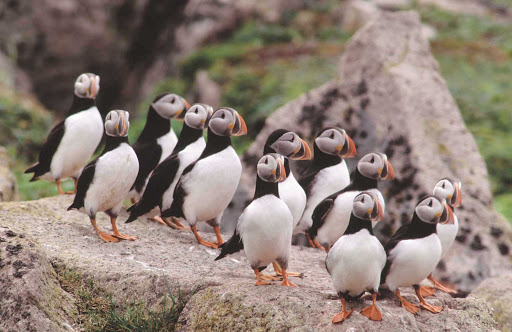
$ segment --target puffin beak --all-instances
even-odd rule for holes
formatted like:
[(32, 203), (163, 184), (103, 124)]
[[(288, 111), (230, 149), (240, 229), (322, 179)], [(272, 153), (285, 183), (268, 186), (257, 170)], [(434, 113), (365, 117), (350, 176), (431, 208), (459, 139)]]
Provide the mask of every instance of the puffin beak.
[(384, 165), (384, 167), (382, 171), (380, 176), (382, 180), (389, 180), (394, 179), (394, 170), (390, 162), (386, 159)]
[(175, 119), (179, 120), (183, 120), (186, 114), (186, 111), (191, 107), (189, 103), (183, 98), (181, 98), (182, 101), (185, 106), (182, 110), (178, 111), (174, 117)]
[(300, 145), (298, 150), (291, 156), (290, 155), (290, 159), (297, 160), (310, 160), (312, 156), (311, 151), (308, 145), (304, 140), (299, 138)]
[(247, 133), (247, 127), (245, 122), (241, 116), (237, 113), (235, 113), (235, 120), (232, 131), (232, 136), (239, 136), (246, 135)]
[(125, 136), (127, 135), (128, 127), (126, 117), (124, 112), (121, 112), (119, 115), (119, 135), (121, 136)]
[(91, 82), (89, 88), (87, 89), (87, 93), (89, 93), (90, 97), (91, 98), (95, 98), (97, 94), (96, 78), (95, 77), (91, 77)]
[(455, 190), (451, 200), (451, 206), (455, 207), (459, 207), (462, 205), (462, 201), (460, 185), (458, 184), (455, 185)]
[(281, 158), (278, 158), (277, 160), (279, 164), (279, 168), (280, 170), (279, 175), (278, 182), (284, 181), (286, 178), (286, 172), (284, 164)]
[(344, 158), (354, 158), (356, 155), (356, 148), (354, 143), (352, 139), (346, 134), (345, 135), (346, 140), (341, 150), (339, 150), (340, 152), (340, 156)]
[(374, 206), (370, 215), (372, 221), (382, 221), (383, 219), (383, 210), (381, 205), (378, 199), (375, 199), (374, 202)]
[(443, 202), (444, 209), (439, 222), (443, 224), (453, 224), (455, 219), (454, 216), (452, 209), (445, 203), (447, 202)]

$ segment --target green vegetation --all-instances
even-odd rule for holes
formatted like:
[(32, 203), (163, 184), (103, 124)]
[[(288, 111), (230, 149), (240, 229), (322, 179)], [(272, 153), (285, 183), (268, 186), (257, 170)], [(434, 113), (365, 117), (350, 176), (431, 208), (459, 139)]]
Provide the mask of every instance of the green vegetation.
[(61, 269), (57, 271), (62, 288), (68, 292), (74, 295), (78, 312), (78, 316), (75, 323), (86, 331), (99, 332), (105, 332), (124, 331), (128, 332), (143, 331), (155, 332), (160, 331), (171, 331), (175, 330), (179, 316), (185, 305), (181, 291), (178, 288), (178, 296), (173, 295), (166, 281), (167, 291), (160, 304), (152, 308), (148, 308), (147, 304), (143, 301), (135, 301), (121, 305), (115, 304), (112, 299), (112, 294), (107, 291), (99, 288), (94, 284), (93, 280), (85, 279), (74, 270), (66, 269)]

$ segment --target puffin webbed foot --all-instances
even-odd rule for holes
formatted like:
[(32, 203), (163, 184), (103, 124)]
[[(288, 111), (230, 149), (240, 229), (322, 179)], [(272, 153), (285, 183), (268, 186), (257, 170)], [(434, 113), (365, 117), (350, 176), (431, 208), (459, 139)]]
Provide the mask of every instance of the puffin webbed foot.
[(195, 225), (190, 227), (195, 236), (198, 243), (205, 246), (210, 248), (217, 249), (218, 247), (218, 245), (212, 242), (210, 242), (203, 240), (201, 236), (199, 234)]
[(432, 287), (424, 286), (420, 286), (420, 292), (423, 297), (433, 296), (434, 294), (434, 288)]
[(289, 281), (287, 276), (288, 276), (286, 269), (283, 268), (282, 270), (283, 280), (280, 284), (281, 286), (292, 287), (296, 287), (298, 286), (294, 284)]
[(378, 308), (377, 309), (376, 303), (377, 293), (373, 293), (372, 295), (372, 299), (373, 301), (372, 305), (363, 309), (362, 309), (360, 313), (371, 320), (377, 321), (381, 321), (382, 319), (382, 314)]
[(429, 311), (433, 313), (439, 313), (445, 308), (438, 306), (434, 306), (427, 303), (421, 294), (419, 285), (414, 287), (415, 289), (416, 295), (418, 296), (420, 303), (420, 307)]
[(253, 270), (257, 279), (255, 286), (272, 285), (272, 283), (266, 282), (261, 280), (260, 276), (263, 274), (258, 270), (260, 269), (255, 268)]
[[(277, 277), (281, 277), (283, 276), (281, 267), (280, 266), (277, 262), (274, 262), (272, 263)], [(292, 277), (296, 277), (303, 278), (304, 276), (304, 274), (303, 273), (295, 272), (287, 272), (287, 276)], [(281, 280), (280, 278), (279, 280)]]
[(341, 312), (337, 314), (333, 317), (332, 323), (337, 324), (335, 323), (340, 323), (342, 322), (349, 317), (354, 310), (353, 309), (349, 311), (346, 310), (346, 306), (345, 299), (343, 298), (341, 299), (342, 307), (342, 312)]
[(417, 314), (419, 311), (419, 307), (409, 302), (404, 298), (400, 295), (400, 291), (396, 289), (395, 293), (396, 295), (399, 299), (401, 303), (402, 308), (403, 307), (408, 311), (414, 314)]
[(439, 282), (435, 280), (432, 275), (427, 276), (429, 277), (428, 278), (434, 285), (434, 287), (446, 293), (451, 294), (457, 294), (458, 292), (458, 291), (452, 288), (444, 286)]

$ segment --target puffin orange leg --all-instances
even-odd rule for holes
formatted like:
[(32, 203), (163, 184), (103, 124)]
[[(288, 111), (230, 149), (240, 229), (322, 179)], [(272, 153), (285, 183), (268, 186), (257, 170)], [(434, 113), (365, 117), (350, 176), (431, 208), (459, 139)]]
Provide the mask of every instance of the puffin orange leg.
[(189, 230), (191, 229), (189, 227), (185, 227), (179, 220), (179, 219), (175, 217), (171, 217), (171, 221), (176, 225), (178, 229)]
[(168, 224), (163, 218), (162, 218), (158, 216), (155, 216), (149, 219), (157, 222), (165, 226), (168, 226), (174, 229), (177, 229), (177, 227), (173, 224), (169, 222)]
[(267, 285), (272, 285), (271, 283), (265, 282), (261, 280), (260, 276), (260, 272), (257, 268), (253, 270), (256, 276), (257, 280), (255, 284), (256, 286)]
[(277, 275), (267, 275), (260, 272), (260, 278), (265, 280), (272, 281), (279, 281), (283, 280), (283, 278)]
[(195, 236), (199, 244), (204, 245), (204, 246), (216, 249), (218, 248), (218, 245), (212, 242), (210, 242), (203, 240), (201, 236), (199, 234), (195, 225), (190, 227)]
[(131, 203), (132, 205), (138, 202), (137, 201), (136, 199), (132, 197), (133, 198), (130, 198)]
[[(272, 262), (273, 266), (276, 276), (282, 276), (282, 270), (280, 266), (277, 262)], [(298, 277), (302, 278), (304, 277), (303, 273), (293, 272), (287, 272), (287, 276), (292, 277)]]
[(310, 237), (308, 233), (306, 233), (306, 237), (309, 243), (309, 244), (312, 248), (316, 248), (315, 244), (314, 243)]
[(287, 270), (283, 268), (282, 270), (283, 280), (281, 284), (280, 284), (281, 286), (292, 287), (298, 287), (290, 282), (289, 283), (288, 276), (286, 271)]
[(57, 179), (56, 182), (58, 189), (58, 194), (61, 195), (65, 194), (65, 193), (62, 188), (61, 185), (61, 180), (59, 179)]
[(404, 298), (401, 295), (399, 290), (397, 289), (395, 292), (396, 295), (399, 299), (401, 303), (401, 306), (405, 308), (408, 311), (414, 314), (417, 314), (419, 311), (419, 307), (409, 302)]
[(119, 239), (129, 240), (133, 241), (137, 239), (137, 237), (135, 236), (131, 236), (123, 234), (119, 232), (116, 223), (116, 219), (115, 217), (111, 217), (111, 221), (113, 232), (112, 236)]
[(217, 242), (215, 244), (218, 246), (224, 243), (224, 242), (221, 235), (220, 230), (220, 226), (216, 225), (215, 227), (214, 225), (215, 236), (216, 234)]
[(77, 192), (78, 178), (74, 178), (74, 190), (65, 192), (65, 194), (75, 194)]
[(381, 321), (382, 319), (382, 314), (376, 305), (377, 293), (373, 293), (372, 296), (372, 301), (373, 301), (372, 305), (363, 309), (362, 309), (360, 313), (365, 316), (371, 320), (377, 321)]
[(435, 280), (434, 279), (431, 273), (428, 277), (428, 278), (434, 285), (434, 287), (446, 293), (451, 294), (456, 294), (458, 293), (457, 290), (447, 287), (443, 285), (439, 282)]
[(420, 307), (425, 309), (433, 313), (440, 313), (444, 308), (440, 306), (434, 306), (427, 303), (421, 294), (420, 289), (420, 287), (414, 286), (417, 297), (418, 296), (420, 303)]
[(343, 298), (341, 298), (342, 308), (342, 312), (337, 314), (333, 317), (332, 323), (338, 323), (342, 322), (347, 318), (350, 316), (353, 311), (353, 309), (349, 311), (346, 311), (346, 306), (345, 299)]
[(313, 241), (314, 244), (316, 248), (323, 250), (327, 252), (328, 252), (326, 248), (321, 245), (316, 238)]
[(424, 286), (420, 286), (420, 292), (423, 297), (433, 296), (434, 294), (434, 287)]
[(95, 219), (90, 219), (91, 223), (96, 231), (100, 238), (106, 242), (119, 242), (119, 239), (116, 238), (112, 236), (101, 231), (98, 227)]

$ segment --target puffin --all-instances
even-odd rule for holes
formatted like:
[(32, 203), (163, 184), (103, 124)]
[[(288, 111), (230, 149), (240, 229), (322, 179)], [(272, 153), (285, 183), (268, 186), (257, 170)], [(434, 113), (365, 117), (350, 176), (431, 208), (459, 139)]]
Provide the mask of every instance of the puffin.
[(379, 198), (375, 193), (362, 191), (354, 199), (349, 224), (344, 233), (336, 242), (328, 254), (325, 262), (327, 270), (331, 276), (334, 287), (340, 297), (342, 305), (342, 312), (334, 316), (332, 323), (339, 323), (346, 319), (354, 310), (346, 311), (346, 300), (358, 298), (368, 291), (372, 293), (372, 305), (363, 309), (360, 313), (372, 320), (377, 321), (382, 320), (382, 314), (376, 306), (376, 301), (380, 283), (381, 273), (386, 263), (386, 253), (382, 245), (374, 235), (372, 222), (382, 221), (383, 211), (379, 202)]
[[(437, 234), (441, 242), (442, 250), (441, 258), (443, 258), (452, 245), (457, 235), (459, 225), (458, 223), (458, 219), (455, 213), (455, 208), (462, 206), (461, 187), (461, 183), (455, 179), (449, 178), (443, 178), (437, 182), (434, 188), (433, 193), (435, 196), (441, 199), (445, 199), (447, 203), (452, 209), (454, 213), (454, 224), (437, 224)], [(434, 285), (434, 287), (444, 292), (451, 294), (457, 294), (456, 290), (444, 286), (433, 278), (432, 273), (427, 277)], [(421, 287), (421, 293), (424, 297), (434, 295), (434, 288), (430, 287)]]
[(368, 153), (359, 160), (354, 173), (353, 180), (349, 186), (329, 196), (319, 203), (313, 212), (312, 218), (313, 224), (307, 231), (315, 246), (328, 252), (330, 247), (342, 236), (349, 223), (353, 200), (361, 191), (368, 191), (373, 193), (378, 197), (380, 205), (384, 212), (385, 208), (384, 198), (378, 188), (378, 180), (389, 180), (394, 178), (394, 170), (386, 155), (382, 153)]
[(419, 285), (435, 268), (441, 259), (442, 251), (441, 243), (437, 233), (437, 224), (452, 224), (454, 220), (453, 212), (444, 199), (438, 199), (434, 194), (421, 199), (416, 207), (411, 221), (401, 226), (384, 247), (387, 255), (386, 264), (381, 274), (381, 284), (385, 284), (399, 298), (402, 307), (414, 314), (419, 313), (419, 307), (409, 302), (400, 295), (399, 287), (413, 286), (422, 308), (435, 313), (441, 312), (443, 307), (434, 306), (427, 303), (421, 294)]
[(65, 119), (53, 127), (41, 149), (37, 163), (26, 169), (24, 173), (34, 173), (30, 182), (40, 179), (56, 182), (59, 195), (65, 193), (61, 187), (61, 180), (70, 177), (74, 179), (76, 190), (65, 194), (71, 194), (77, 191), (77, 179), (99, 145), (103, 135), (103, 121), (100, 113), (95, 103), (95, 99), (99, 91), (100, 76), (90, 73), (83, 73), (75, 80), (73, 101)]
[[(228, 206), (237, 188), (241, 175), (242, 168), (240, 160), (232, 145), (230, 136), (239, 136), (248, 134), (245, 122), (235, 109), (227, 107), (221, 107), (214, 112), (208, 124), (207, 141), (205, 148), (198, 159), (185, 168), (175, 188), (172, 203), (169, 209), (162, 211), (161, 216), (166, 217), (184, 218), (189, 224), (198, 242), (208, 247), (215, 248), (224, 242), (220, 232), (220, 223), (224, 211)], [(204, 221), (214, 228), (217, 240), (216, 244), (202, 239), (197, 230), (196, 222)]]
[(136, 180), (127, 197), (134, 203), (141, 197), (151, 173), (155, 167), (170, 155), (175, 147), (178, 140), (174, 131), (171, 126), (171, 119), (182, 120), (190, 106), (185, 99), (175, 94), (169, 93), (163, 93), (155, 97), (149, 108), (145, 125), (140, 135), (132, 147), (137, 155), (139, 162), (139, 171)]
[[(305, 209), (300, 221), (294, 230), (295, 234), (304, 232), (312, 226), (312, 214), (316, 206), (326, 197), (346, 187), (350, 182), (350, 178), (347, 166), (344, 158), (353, 158), (356, 154), (356, 148), (352, 140), (343, 129), (335, 127), (330, 127), (322, 130), (314, 141), (314, 155), (312, 163), (301, 176), (298, 181), (301, 186), (306, 192), (307, 200)], [(310, 245), (314, 247), (313, 243), (306, 232)]]
[[(198, 159), (204, 149), (206, 144), (203, 133), (213, 113), (213, 108), (205, 104), (194, 104), (185, 114), (183, 127), (176, 146), (171, 155), (156, 167), (150, 177), (146, 188), (140, 200), (128, 209), (130, 216), (125, 223), (130, 223), (142, 215), (149, 213), (157, 207), (162, 211), (166, 210), (171, 207), (175, 186), (185, 168)], [(173, 228), (185, 228), (177, 219), (173, 219), (163, 218), (162, 221), (167, 225)]]
[[(137, 155), (129, 144), (127, 135), (129, 127), (129, 113), (122, 110), (113, 110), (106, 115), (105, 128), (106, 136), (105, 147), (101, 155), (87, 165), (78, 180), (77, 192), (73, 202), (67, 210), (76, 209), (87, 214), (98, 236), (105, 242), (117, 242), (121, 239), (126, 240), (137, 240), (135, 236), (126, 235), (119, 232), (116, 223), (116, 219), (122, 207), (123, 202), (138, 175), (139, 165)], [(112, 236), (102, 232), (96, 224), (96, 215), (98, 211), (104, 211), (110, 218), (113, 232)]]
[(243, 249), (256, 276), (256, 286), (265, 285), (271, 285), (271, 283), (261, 280), (260, 273), (271, 262), (277, 261), (282, 268), (283, 282), (279, 285), (290, 287), (296, 287), (288, 279), (286, 271), (291, 249), (291, 242), (293, 231), (293, 217), (287, 205), (279, 197), (278, 183), (286, 179), (286, 172), (282, 155), (276, 154), (266, 154), (257, 163), (257, 178), (255, 192), (253, 199), (240, 216), (234, 234), (226, 243), (221, 246), (221, 252), (215, 260), (219, 260), (230, 254), (235, 253)]

